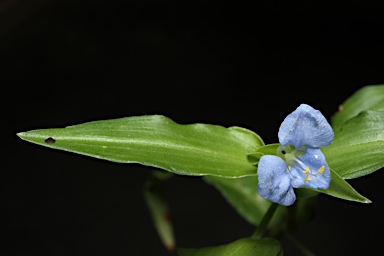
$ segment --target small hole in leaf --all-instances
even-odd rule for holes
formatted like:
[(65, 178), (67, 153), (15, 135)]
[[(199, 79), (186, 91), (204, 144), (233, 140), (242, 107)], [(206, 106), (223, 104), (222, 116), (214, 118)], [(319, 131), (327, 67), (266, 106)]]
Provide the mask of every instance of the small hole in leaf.
[(56, 143), (55, 142), (56, 140), (51, 137), (48, 138), (44, 141), (48, 144)]
[(287, 151), (282, 150), (282, 152), (281, 150), (282, 154), (284, 154), (285, 156), (286, 152)]

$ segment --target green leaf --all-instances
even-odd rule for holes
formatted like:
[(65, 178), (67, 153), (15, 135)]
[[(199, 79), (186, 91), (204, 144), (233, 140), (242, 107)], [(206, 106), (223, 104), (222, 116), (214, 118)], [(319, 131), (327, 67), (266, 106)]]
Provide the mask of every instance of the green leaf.
[(324, 190), (316, 190), (316, 191), (336, 197), (341, 199), (358, 202), (363, 203), (371, 203), (371, 201), (358, 193), (349, 183), (342, 178), (335, 172), (331, 169), (331, 181), (330, 186), (328, 189)]
[(211, 247), (200, 248), (192, 249), (182, 248), (178, 249), (178, 255), (181, 256), (245, 256), (277, 256), (282, 255), (282, 249), (279, 241), (271, 238), (254, 239), (250, 238), (243, 238), (227, 244)]
[(167, 172), (161, 171), (155, 171), (153, 174), (152, 179), (146, 183), (144, 190), (144, 197), (151, 214), (154, 225), (159, 236), (162, 242), (168, 251), (172, 252), (175, 248), (175, 240), (173, 231), (173, 227), (170, 216), (170, 211), (164, 195), (163, 181), (171, 177), (168, 175), (164, 175), (164, 173), (172, 174)]
[(378, 170), (384, 166), (384, 111), (363, 111), (358, 115), (348, 120), (340, 129), (335, 131), (335, 138), (331, 145), (321, 148), (326, 157), (329, 166), (343, 178), (346, 179), (355, 178), (366, 175)]
[[(265, 199), (258, 194), (257, 189), (257, 185), (258, 181), (256, 176), (251, 176), (234, 179), (230, 179), (210, 176), (204, 176), (203, 179), (208, 183), (214, 186), (223, 196), (228, 202), (245, 220), (254, 225), (258, 225), (271, 204), (271, 201)], [(285, 213), (285, 207), (279, 207), (271, 220), (269, 227), (273, 229), (278, 226), (282, 217)]]
[(257, 169), (247, 161), (246, 155), (264, 144), (261, 138), (252, 131), (239, 127), (226, 128), (218, 125), (200, 124), (192, 124), (186, 125), (178, 124), (163, 115), (153, 115), (149, 116), (139, 116), (90, 122), (63, 128), (41, 129), (16, 134), (22, 139), (46, 147), (62, 150), (120, 163), (136, 163), (159, 168), (181, 175), (211, 175), (225, 177), (239, 177), (251, 175), (255, 175)]
[(370, 86), (366, 86), (356, 91), (353, 95), (343, 102), (343, 104), (339, 107), (339, 111), (331, 118), (331, 122), (334, 129), (337, 130), (348, 120), (356, 116), (361, 112), (367, 110), (371, 110), (384, 111), (384, 85), (372, 85)]

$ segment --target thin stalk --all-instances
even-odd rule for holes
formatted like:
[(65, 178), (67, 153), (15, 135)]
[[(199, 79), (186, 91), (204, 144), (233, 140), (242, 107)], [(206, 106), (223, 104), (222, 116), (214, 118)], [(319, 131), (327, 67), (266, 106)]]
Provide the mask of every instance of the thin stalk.
[(267, 229), (268, 225), (274, 214), (274, 213), (278, 206), (278, 204), (274, 203), (272, 203), (267, 211), (263, 217), (263, 218), (258, 226), (258, 227), (255, 232), (252, 236), (252, 238), (261, 238), (264, 234)]

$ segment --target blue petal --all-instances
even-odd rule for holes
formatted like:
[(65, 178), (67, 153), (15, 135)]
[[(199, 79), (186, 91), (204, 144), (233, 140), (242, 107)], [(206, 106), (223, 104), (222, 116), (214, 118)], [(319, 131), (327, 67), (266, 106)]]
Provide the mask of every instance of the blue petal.
[(334, 134), (332, 129), (325, 117), (321, 113), (320, 111), (314, 109), (310, 106), (305, 104), (301, 104), (297, 109), (286, 117), (282, 123), (279, 129), (278, 135), (280, 144), (284, 146), (289, 145), (294, 145), (296, 149), (300, 148), (305, 145), (308, 145), (312, 147), (321, 147), (329, 145), (332, 141), (334, 137)]
[(331, 179), (330, 170), (324, 155), (320, 149), (315, 148), (307, 147), (306, 153), (297, 159), (299, 160), (294, 160), (291, 170), (289, 173), (291, 178), (291, 185), (295, 188), (305, 188), (324, 189), (328, 189)]
[(295, 202), (296, 198), (294, 191), (290, 183), (290, 178), (286, 170), (286, 163), (279, 157), (271, 155), (266, 155), (261, 157), (258, 166), (258, 191), (261, 196), (273, 202), (288, 206), (292, 205)]

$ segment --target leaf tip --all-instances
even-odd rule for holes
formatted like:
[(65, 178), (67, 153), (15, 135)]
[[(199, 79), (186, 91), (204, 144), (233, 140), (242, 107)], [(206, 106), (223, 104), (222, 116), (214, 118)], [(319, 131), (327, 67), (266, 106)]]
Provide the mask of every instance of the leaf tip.
[(175, 251), (176, 246), (174, 242), (172, 241), (173, 242), (169, 242), (165, 244), (165, 246), (168, 251), (169, 252), (171, 253)]
[(19, 132), (15, 134), (19, 137), (19, 138), (24, 139), (26, 132)]
[(367, 204), (371, 204), (373, 202), (371, 200), (365, 197), (361, 196), (360, 197), (360, 198), (353, 201), (355, 201), (361, 203)]

